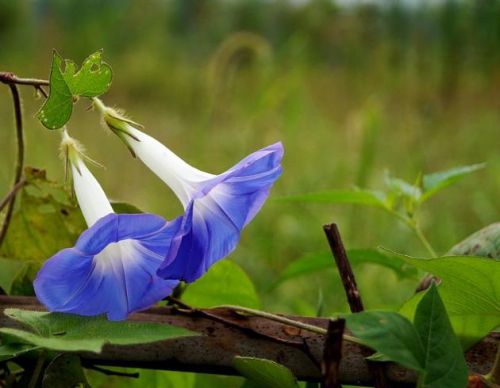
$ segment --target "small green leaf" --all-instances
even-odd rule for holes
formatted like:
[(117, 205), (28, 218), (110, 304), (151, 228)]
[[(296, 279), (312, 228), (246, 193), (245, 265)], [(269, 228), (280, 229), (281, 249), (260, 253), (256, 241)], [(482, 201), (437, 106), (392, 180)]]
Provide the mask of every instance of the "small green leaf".
[(73, 98), (70, 90), (64, 79), (61, 70), (62, 58), (54, 51), (51, 69), (50, 80), (50, 89), (49, 96), (40, 110), (37, 114), (37, 117), (46, 128), (51, 129), (57, 129), (63, 127), (69, 120), (71, 116), (73, 108)]
[(402, 196), (412, 200), (412, 201), (416, 202), (419, 200), (422, 193), (420, 188), (407, 182), (403, 180), (398, 178), (392, 177), (387, 173), (385, 177), (385, 183), (389, 190), (397, 196)]
[(384, 193), (379, 191), (365, 190), (330, 190), (332, 191), (327, 191), (288, 196), (280, 198), (280, 200), (289, 201), (317, 202), (324, 203), (344, 203), (386, 208), (386, 198)]
[(203, 385), (198, 385), (198, 375), (194, 373), (165, 371), (142, 369), (111, 367), (110, 370), (123, 373), (137, 373), (140, 375), (136, 378), (127, 378), (126, 380), (120, 376), (107, 376), (98, 371), (86, 370), (87, 378), (92, 388), (122, 388), (126, 385), (126, 388), (186, 388), (203, 387)]
[(414, 324), (424, 346), (425, 359), (424, 357), (425, 372), (422, 379), (425, 387), (433, 388), (450, 387), (466, 387), (468, 375), (467, 367), (460, 344), (454, 333), (444, 305), (440, 297), (436, 286), (433, 283), (418, 305), (415, 316)]
[[(414, 266), (439, 277), (442, 282), (439, 287), (440, 295), (446, 307), (454, 330), (460, 339), (464, 348), (468, 348), (477, 341), (485, 336), (492, 330), (500, 325), (500, 273), (500, 260), (467, 256), (459, 257), (448, 256), (434, 259), (417, 259), (402, 255), (397, 257)], [(400, 308), (400, 313), (412, 319), (418, 303), (422, 298), (423, 293), (418, 293), (411, 298)]]
[(101, 95), (108, 91), (111, 84), (113, 75), (111, 67), (106, 63), (102, 61), (102, 49), (92, 54), (84, 60), (80, 70), (76, 71), (76, 64), (69, 60), (65, 60), (65, 68), (62, 75), (72, 94), (76, 96), (91, 97), (96, 97)]
[(348, 327), (356, 337), (360, 338), (365, 344), (383, 354), (383, 360), (391, 360), (398, 363), (403, 366), (419, 371), (423, 371), (424, 350), (423, 345), (414, 326), (410, 321), (399, 314), (394, 312), (362, 312), (345, 316)]
[(248, 379), (250, 387), (271, 388), (279, 387), (282, 388), (298, 388), (298, 384), (296, 379), (292, 372), (289, 369), (282, 365), (270, 360), (250, 357), (240, 357), (238, 356), (233, 358), (233, 365), (235, 369)]
[[(403, 264), (400, 259), (374, 249), (352, 249), (347, 252), (348, 258), (352, 265), (366, 264), (376, 264), (391, 269), (402, 279), (407, 278), (414, 279), (418, 279), (418, 271), (410, 265)], [(275, 284), (276, 285), (287, 280), (300, 276), (322, 271), (331, 268), (335, 268), (335, 262), (331, 253), (326, 251), (306, 255), (298, 259), (287, 266), (278, 279)]]
[(485, 162), (480, 164), (477, 164), (452, 168), (448, 170), (438, 172), (426, 175), (423, 178), (423, 189), (424, 191), (420, 200), (422, 202), (434, 195), (443, 189), (453, 184), (467, 175), (484, 168), (486, 166)]
[(61, 354), (54, 358), (47, 367), (42, 382), (42, 388), (66, 388), (71, 387), (86, 388), (90, 388), (83, 370), (80, 359), (77, 355), (71, 354)]
[(50, 313), (17, 309), (5, 309), (3, 314), (30, 327), (32, 331), (10, 328), (0, 328), (0, 332), (23, 342), (48, 349), (62, 351), (81, 351), (100, 352), (104, 344), (125, 345), (140, 344), (187, 336), (194, 336), (199, 335), (186, 329), (165, 324), (147, 323), (127, 321), (108, 321), (104, 316), (94, 317), (87, 317), (70, 314), (58, 313)]
[(254, 308), (260, 308), (260, 301), (254, 285), (248, 276), (239, 265), (229, 260), (221, 260), (210, 268), (208, 272), (201, 278), (188, 286), (182, 296), (182, 300), (191, 305), (199, 307), (209, 307), (226, 304), (237, 305)]

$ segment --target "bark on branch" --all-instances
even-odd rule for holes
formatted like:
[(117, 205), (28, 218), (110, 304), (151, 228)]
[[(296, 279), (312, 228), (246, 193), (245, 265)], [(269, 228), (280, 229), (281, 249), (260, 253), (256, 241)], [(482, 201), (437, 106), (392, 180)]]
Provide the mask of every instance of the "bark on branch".
[[(324, 336), (304, 331), (258, 317), (243, 316), (226, 309), (216, 309), (202, 310), (202, 314), (192, 311), (182, 311), (174, 307), (156, 307), (134, 315), (130, 318), (135, 321), (169, 323), (202, 333), (204, 336), (164, 341), (145, 345), (125, 346), (106, 346), (101, 354), (81, 353), (83, 363), (104, 366), (121, 366), (142, 368), (224, 374), (238, 374), (232, 367), (232, 358), (237, 355), (266, 358), (280, 363), (290, 368), (299, 379), (313, 381), (321, 381), (321, 363), (324, 345)], [(344, 341), (338, 377), (342, 384), (366, 385), (371, 383), (372, 378), (363, 356), (363, 350), (360, 346)], [(477, 373), (485, 374), (491, 369), (500, 338), (490, 335), (467, 352), (466, 356), (470, 369)], [(0, 327), (19, 327), (19, 324), (3, 315), (3, 310), (7, 308), (19, 308), (33, 310), (43, 310), (35, 298), (0, 296)], [(415, 378), (414, 373), (389, 363), (386, 367), (386, 375), (392, 381), (390, 386), (414, 386)], [(327, 328), (329, 320), (325, 318), (293, 317), (303, 322)], [(222, 319), (213, 319), (213, 315)]]

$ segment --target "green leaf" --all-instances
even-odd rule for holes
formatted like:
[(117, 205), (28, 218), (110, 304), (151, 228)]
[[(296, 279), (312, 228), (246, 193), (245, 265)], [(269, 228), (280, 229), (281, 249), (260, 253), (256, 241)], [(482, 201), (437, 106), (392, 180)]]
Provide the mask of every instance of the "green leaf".
[(392, 177), (386, 173), (385, 179), (385, 183), (389, 190), (397, 196), (402, 196), (412, 200), (412, 201), (417, 202), (420, 198), (422, 193), (420, 188), (407, 182), (403, 180), (398, 178)]
[(201, 278), (188, 286), (182, 296), (182, 300), (191, 305), (198, 307), (209, 307), (226, 304), (237, 305), (254, 308), (260, 308), (260, 301), (254, 285), (248, 276), (239, 265), (229, 260), (221, 260), (210, 268), (208, 272)]
[[(380, 265), (394, 271), (402, 279), (407, 278), (418, 279), (418, 271), (413, 267), (402, 263), (400, 259), (374, 249), (352, 249), (347, 252), (350, 261), (352, 265), (357, 265), (366, 263)], [(326, 251), (306, 255), (296, 260), (286, 267), (276, 282), (275, 286), (284, 281), (300, 276), (322, 271), (331, 268), (335, 268), (335, 262), (331, 253)]]
[(423, 178), (423, 189), (424, 191), (420, 200), (422, 202), (426, 200), (440, 191), (458, 181), (462, 178), (474, 172), (484, 168), (486, 166), (485, 162), (480, 164), (477, 164), (452, 168), (448, 170), (438, 172), (426, 175)]
[(356, 337), (360, 338), (365, 344), (383, 354), (383, 360), (391, 360), (409, 368), (419, 371), (423, 371), (424, 350), (423, 345), (414, 326), (409, 320), (397, 313), (393, 312), (362, 312), (345, 316), (348, 327)]
[(0, 287), (6, 292), (4, 293), (10, 294), (12, 286), (16, 278), (21, 275), (26, 264), (21, 261), (4, 258), (0, 257)]
[(26, 168), (25, 173), (27, 183), (18, 195), (18, 207), (14, 213), (6, 236), (0, 250), (0, 255), (27, 265), (23, 272), (14, 283), (11, 288), (13, 294), (25, 293), (32, 294), (32, 288), (31, 283), (42, 263), (61, 249), (73, 246), (82, 231), (86, 229), (86, 225), (79, 209), (63, 186), (47, 180), (45, 171), (31, 168)]
[(86, 370), (86, 374), (89, 382), (92, 388), (122, 388), (126, 385), (126, 388), (151, 388), (155, 387), (160, 388), (194, 388), (198, 375), (193, 373), (165, 371), (141, 369), (125, 368), (109, 367), (110, 370), (123, 373), (139, 373), (139, 378), (126, 378), (119, 376), (104, 376), (101, 372), (90, 370)]
[(69, 120), (71, 116), (73, 108), (73, 98), (70, 90), (61, 72), (62, 59), (54, 50), (51, 69), (50, 80), (50, 89), (49, 96), (37, 114), (37, 117), (46, 128), (51, 129), (57, 129), (63, 127)]
[(37, 349), (38, 347), (28, 344), (6, 341), (6, 338), (3, 338), (0, 344), (0, 362), (8, 360), (16, 357), (27, 352)]
[(67, 60), (65, 62), (65, 68), (62, 74), (67, 85), (72, 94), (76, 96), (91, 97), (96, 97), (101, 95), (108, 91), (111, 84), (113, 75), (111, 67), (106, 63), (102, 61), (102, 49), (92, 54), (84, 60), (80, 70), (76, 71), (76, 65), (73, 61)]
[(436, 286), (433, 283), (430, 288), (423, 297), (418, 306), (416, 311), (414, 323), (417, 331), (424, 346), (425, 359), (424, 357), (425, 373), (422, 377), (425, 387), (433, 388), (450, 387), (466, 387), (468, 375), (467, 367), (460, 344), (454, 333), (444, 305), (440, 297)]
[(90, 388), (80, 362), (80, 357), (73, 354), (61, 354), (54, 358), (47, 367), (42, 382), (42, 388), (66, 388), (71, 387), (86, 388)]
[[(492, 330), (500, 325), (500, 273), (500, 260), (466, 256), (460, 256), (456, 257), (450, 256), (433, 259), (418, 259), (405, 256), (397, 256), (406, 262), (415, 266), (440, 278), (442, 282), (439, 287), (440, 295), (447, 309), (454, 331), (459, 337), (464, 348), (468, 348), (478, 340), (484, 337)], [(411, 297), (400, 309), (400, 313), (412, 319), (418, 303), (422, 297), (422, 292)]]
[(199, 335), (186, 329), (165, 324), (147, 323), (127, 321), (108, 321), (104, 316), (94, 317), (87, 317), (70, 314), (29, 311), (18, 309), (5, 309), (3, 314), (30, 327), (32, 331), (10, 328), (0, 328), (0, 332), (23, 342), (48, 349), (62, 351), (81, 351), (100, 352), (104, 344), (125, 345), (140, 344), (187, 336)]
[(134, 205), (130, 204), (126, 202), (115, 201), (111, 201), (111, 204), (115, 212), (121, 214), (135, 214), (144, 213), (144, 212)]
[(270, 360), (250, 357), (240, 357), (238, 356), (233, 358), (233, 367), (249, 380), (251, 387), (272, 388), (278, 387), (283, 388), (298, 388), (298, 384), (296, 379), (292, 372), (289, 369), (282, 365)]
[(474, 256), (494, 258), (500, 259), (500, 223), (494, 223), (476, 232), (450, 249), (449, 253), (450, 255), (459, 256), (465, 256), (469, 255)]
[(386, 198), (384, 193), (379, 191), (365, 190), (333, 190), (327, 191), (319, 192), (288, 196), (280, 198), (281, 200), (290, 201), (318, 202), (323, 203), (345, 203), (386, 208)]

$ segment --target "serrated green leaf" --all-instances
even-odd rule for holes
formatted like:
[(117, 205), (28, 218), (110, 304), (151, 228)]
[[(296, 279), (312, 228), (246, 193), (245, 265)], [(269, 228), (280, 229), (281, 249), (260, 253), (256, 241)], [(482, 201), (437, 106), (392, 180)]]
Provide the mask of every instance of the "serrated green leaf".
[(81, 232), (86, 229), (86, 225), (79, 209), (64, 187), (47, 179), (44, 171), (31, 168), (26, 168), (25, 175), (27, 182), (18, 195), (18, 206), (12, 217), (11, 222), (0, 251), (1, 256), (26, 264), (25, 273), (14, 282), (11, 290), (13, 294), (32, 294), (31, 283), (42, 263), (61, 249), (73, 246)]
[[(418, 271), (413, 267), (405, 264), (398, 258), (392, 257), (385, 253), (372, 249), (352, 249), (347, 252), (349, 260), (352, 265), (366, 264), (376, 264), (391, 269), (402, 279), (406, 278), (417, 279)], [(330, 251), (309, 254), (296, 260), (286, 267), (276, 282), (275, 286), (285, 281), (296, 277), (326, 270), (335, 267), (335, 262)]]
[(398, 363), (403, 366), (420, 371), (424, 370), (424, 347), (413, 324), (407, 319), (399, 314), (394, 312), (362, 312), (345, 316), (347, 327), (352, 331), (354, 335), (362, 340), (365, 344), (383, 354), (385, 361), (390, 360)]
[(252, 281), (239, 265), (229, 260), (221, 260), (210, 268), (206, 274), (196, 282), (189, 284), (182, 296), (182, 300), (191, 305), (199, 307), (211, 307), (224, 304), (237, 305), (254, 308), (260, 308), (260, 301), (254, 285)]
[(72, 354), (61, 354), (54, 358), (47, 367), (44, 374), (42, 382), (42, 388), (66, 388), (71, 387), (86, 388), (90, 388), (83, 370), (79, 356)]
[(73, 108), (73, 98), (70, 90), (61, 72), (62, 58), (54, 51), (51, 69), (50, 80), (50, 91), (47, 99), (37, 114), (37, 117), (44, 126), (49, 129), (57, 129), (63, 127), (69, 120), (71, 116)]
[(108, 321), (104, 316), (94, 317), (86, 317), (77, 315), (61, 313), (52, 313), (33, 311), (28, 311), (20, 309), (6, 309), (3, 314), (30, 327), (32, 331), (10, 328), (0, 328), (0, 332), (23, 342), (44, 348), (60, 351), (88, 351), (98, 353), (105, 344), (124, 345), (147, 343), (187, 336), (194, 336), (198, 334), (183, 328), (164, 324), (149, 323), (126, 321)]
[[(500, 273), (500, 260), (466, 256), (450, 256), (433, 259), (418, 259), (405, 256), (398, 256), (404, 261), (436, 276), (442, 280), (439, 287), (440, 295), (445, 305), (454, 330), (462, 342), (462, 346), (466, 349), (500, 325)], [(410, 298), (400, 309), (400, 313), (412, 319), (415, 313), (417, 305), (424, 295), (420, 293)]]
[(415, 327), (424, 346), (424, 359), (425, 373), (421, 378), (423, 382), (423, 386), (431, 388), (452, 387), (467, 387), (468, 372), (462, 349), (458, 340), (454, 333), (444, 305), (440, 297), (436, 286), (433, 283), (430, 288), (424, 295), (417, 308), (414, 321)]
[(477, 164), (466, 166), (457, 167), (442, 171), (426, 175), (423, 178), (423, 193), (420, 199), (421, 203), (440, 191), (456, 182), (462, 178), (474, 172), (484, 168), (487, 164), (481, 163), (482, 164)]
[(298, 195), (293, 195), (280, 198), (280, 200), (289, 201), (317, 202), (324, 203), (347, 203), (351, 204), (385, 208), (386, 198), (384, 193), (379, 191), (365, 190), (331, 190), (329, 191), (317, 192)]
[(62, 72), (63, 77), (72, 94), (76, 96), (91, 97), (96, 97), (101, 95), (108, 91), (111, 84), (113, 75), (111, 67), (106, 63), (102, 61), (102, 49), (92, 54), (85, 59), (80, 69), (76, 72), (76, 64), (69, 60), (65, 60), (65, 68)]
[(233, 365), (249, 382), (251, 387), (270, 388), (280, 387), (281, 388), (298, 388), (298, 384), (296, 379), (292, 372), (289, 369), (282, 365), (270, 360), (250, 357), (240, 357), (238, 356), (233, 358)]

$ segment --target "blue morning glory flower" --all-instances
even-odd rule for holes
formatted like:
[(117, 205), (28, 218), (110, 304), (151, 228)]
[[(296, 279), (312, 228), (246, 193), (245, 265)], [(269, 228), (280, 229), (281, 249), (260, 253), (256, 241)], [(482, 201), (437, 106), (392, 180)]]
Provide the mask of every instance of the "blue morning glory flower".
[(281, 160), (284, 153), (282, 143), (277, 143), (256, 151), (222, 174), (216, 175), (207, 173), (192, 167), (155, 139), (137, 129), (133, 122), (123, 118), (113, 110), (104, 106), (100, 100), (94, 99), (97, 107), (103, 114), (106, 123), (127, 145), (134, 154), (140, 159), (161, 179), (173, 190), (184, 206), (185, 214), (175, 220), (177, 229), (165, 259), (159, 269), (158, 274), (167, 279), (176, 279), (192, 282), (204, 274), (209, 267), (232, 252), (238, 243), (242, 229), (252, 220), (263, 205), (273, 184), (282, 173)]
[(160, 216), (149, 214), (115, 214), (103, 190), (80, 157), (77, 144), (65, 132), (63, 143), (63, 149), (68, 156), (72, 171), (75, 193), (85, 219), (89, 228), (81, 234), (74, 247), (61, 250), (44, 263), (34, 282), (35, 293), (40, 301), (51, 311), (73, 313), (90, 316), (104, 314), (111, 320), (124, 320), (130, 313), (145, 309), (169, 295), (177, 284), (178, 280), (168, 280), (158, 277), (156, 273), (169, 249), (174, 233), (178, 227), (175, 223), (168, 223)]

